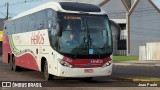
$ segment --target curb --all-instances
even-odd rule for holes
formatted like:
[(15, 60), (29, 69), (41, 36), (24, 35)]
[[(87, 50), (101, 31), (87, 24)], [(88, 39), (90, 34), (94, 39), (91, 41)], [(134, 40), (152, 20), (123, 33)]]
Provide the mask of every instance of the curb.
[(141, 66), (154, 67), (160, 67), (160, 65), (158, 64), (151, 65), (145, 64), (135, 64), (131, 63), (133, 64), (125, 63), (115, 63), (112, 65), (123, 66)]
[[(139, 79), (131, 78), (119, 77), (111, 77), (111, 79), (119, 80), (124, 81), (139, 82), (155, 82), (153, 80), (143, 79)], [(158, 82), (160, 82), (159, 80)]]

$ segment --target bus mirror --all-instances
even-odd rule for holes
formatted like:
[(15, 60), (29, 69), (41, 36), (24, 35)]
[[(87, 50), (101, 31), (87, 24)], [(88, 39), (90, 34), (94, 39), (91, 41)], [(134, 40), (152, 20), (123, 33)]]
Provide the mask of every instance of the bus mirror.
[(5, 29), (7, 29), (6, 25), (4, 28)]
[(120, 40), (120, 31), (121, 29), (119, 25), (115, 22), (111, 20), (110, 19), (110, 23), (112, 32), (112, 36), (113, 36), (118, 40)]
[(60, 37), (62, 36), (62, 27), (60, 23), (57, 23), (56, 26), (56, 31), (57, 29), (56, 35)]

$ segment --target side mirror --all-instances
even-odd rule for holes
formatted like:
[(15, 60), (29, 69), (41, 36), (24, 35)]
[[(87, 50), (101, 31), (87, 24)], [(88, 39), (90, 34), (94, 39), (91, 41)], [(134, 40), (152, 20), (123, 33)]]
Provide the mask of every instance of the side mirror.
[(7, 29), (6, 25), (4, 28), (5, 29)]
[(63, 36), (62, 35), (62, 26), (59, 21), (56, 25), (56, 35), (59, 37)]
[[(117, 45), (114, 46), (117, 46), (117, 50), (126, 50), (127, 48), (126, 44), (126, 40), (125, 39), (121, 40), (120, 37), (120, 33), (121, 29), (119, 25), (113, 21), (111, 19), (110, 21), (112, 32), (113, 38), (114, 38), (116, 39), (113, 39), (117, 41)], [(114, 40), (114, 42), (115, 42), (115, 41)], [(114, 45), (114, 44), (113, 43), (113, 45)]]
[(121, 29), (119, 25), (115, 22), (111, 20), (110, 19), (110, 23), (112, 31), (112, 35), (116, 37), (117, 40), (120, 40), (120, 31)]

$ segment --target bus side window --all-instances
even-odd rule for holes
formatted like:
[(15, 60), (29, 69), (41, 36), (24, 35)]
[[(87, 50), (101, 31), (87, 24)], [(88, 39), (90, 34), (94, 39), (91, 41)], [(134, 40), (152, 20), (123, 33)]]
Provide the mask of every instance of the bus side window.
[(10, 30), (9, 26), (9, 22), (7, 22), (7, 34), (10, 34), (10, 31), (9, 28)]
[(56, 24), (56, 18), (52, 19), (54, 20), (48, 20), (48, 24), (49, 34), (51, 36), (55, 36), (56, 32), (56, 26), (57, 22)]
[(47, 16), (48, 18), (52, 18), (52, 11), (53, 10), (49, 9), (47, 11)]
[(15, 23), (16, 33), (18, 33), (18, 20), (16, 20)]
[(46, 22), (47, 24), (46, 19), (46, 14), (45, 10), (43, 10), (37, 13), (37, 18), (36, 29), (39, 30), (47, 28), (46, 27)]
[[(57, 21), (55, 12), (51, 9), (47, 9), (47, 14), (48, 26), (47, 26), (49, 30), (50, 35), (55, 35), (56, 27), (56, 21)], [(53, 14), (54, 14), (54, 15), (53, 16)]]
[(8, 34), (14, 34), (15, 33), (14, 30), (13, 21), (10, 21), (9, 24), (8, 28), (9, 28), (10, 33)]
[(27, 32), (28, 30), (28, 23), (29, 25), (28, 20), (29, 19), (28, 16), (27, 16), (23, 17), (22, 21), (23, 19), (22, 24), (22, 30), (23, 32)]
[(35, 14), (31, 14), (30, 16), (29, 14), (29, 24), (28, 31), (32, 31), (35, 30), (36, 21)]
[(12, 28), (13, 34), (16, 33), (15, 22), (13, 21), (11, 25), (12, 25)]
[(16, 33), (20, 33), (21, 31), (21, 23), (20, 19), (17, 19), (16, 22)]

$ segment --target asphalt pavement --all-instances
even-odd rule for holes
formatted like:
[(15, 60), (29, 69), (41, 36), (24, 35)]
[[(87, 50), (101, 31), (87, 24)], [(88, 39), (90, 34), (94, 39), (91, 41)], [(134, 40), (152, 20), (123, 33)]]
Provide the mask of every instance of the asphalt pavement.
[[(144, 63), (137, 63), (142, 65), (138, 65), (137, 66), (135, 62), (129, 65), (126, 65), (122, 63), (117, 65), (117, 63), (116, 62), (113, 66), (113, 71), (111, 76), (107, 77), (99, 77), (95, 78), (91, 81), (90, 82), (84, 81), (80, 79), (72, 78), (67, 78), (55, 77), (53, 80), (49, 81), (45, 81), (43, 75), (43, 73), (25, 69), (25, 70), (20, 71), (18, 72), (14, 72), (9, 70), (9, 65), (2, 62), (2, 60), (0, 60), (0, 81), (10, 81), (14, 82), (18, 81), (23, 82), (29, 81), (30, 82), (40, 82), (47, 86), (45, 89), (38, 88), (33, 90), (38, 90), (36, 89), (43, 90), (51, 90), (54, 88), (55, 90), (59, 89), (64, 90), (75, 90), (75, 88), (79, 90), (83, 90), (84, 88), (88, 90), (98, 90), (96, 89), (103, 90), (109, 88), (112, 90), (117, 90), (109, 87), (120, 87), (119, 90), (120, 88), (124, 89), (124, 87), (133, 87), (137, 88), (140, 82), (142, 81), (134, 81), (126, 79), (126, 78), (135, 77), (143, 77), (156, 78), (160, 78), (160, 72), (159, 74), (160, 69), (159, 66), (150, 66), (148, 62), (149, 67)], [(159, 90), (158, 87), (153, 89), (152, 87), (151, 89), (147, 88), (147, 89), (144, 87), (146, 89), (141, 88), (141, 90), (142, 90)], [(7, 88), (0, 88), (0, 90), (18, 90), (15, 88), (11, 89)], [(145, 83), (153, 83), (153, 82), (147, 81), (142, 82)], [(157, 83), (160, 87), (160, 83), (155, 81), (154, 82), (155, 83)], [(27, 88), (24, 88), (20, 90), (27, 90)], [(128, 63), (130, 62), (126, 62), (124, 63)], [(80, 87), (84, 87), (83, 89)], [(31, 88), (29, 89), (32, 90)], [(154, 65), (153, 63), (152, 65)], [(146, 65), (143, 65), (144, 64)]]

